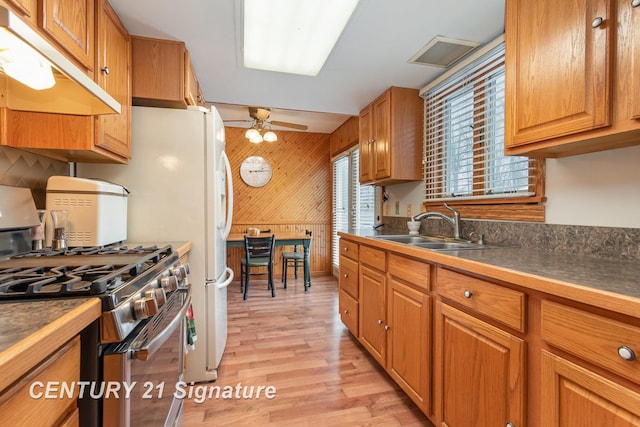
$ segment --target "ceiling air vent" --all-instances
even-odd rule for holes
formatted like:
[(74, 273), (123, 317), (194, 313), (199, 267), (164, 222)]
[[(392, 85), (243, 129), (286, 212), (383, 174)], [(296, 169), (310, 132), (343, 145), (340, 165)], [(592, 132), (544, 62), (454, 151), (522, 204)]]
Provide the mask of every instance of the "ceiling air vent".
[(436, 36), (413, 56), (407, 62), (423, 65), (441, 67), (448, 67), (466, 55), (481, 44), (481, 43), (458, 39)]

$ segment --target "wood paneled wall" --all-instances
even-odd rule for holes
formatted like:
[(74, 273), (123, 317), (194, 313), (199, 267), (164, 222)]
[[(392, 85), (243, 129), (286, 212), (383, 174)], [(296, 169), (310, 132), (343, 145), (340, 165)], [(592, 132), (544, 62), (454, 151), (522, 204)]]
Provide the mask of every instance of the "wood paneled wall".
[[(262, 229), (270, 229), (277, 234), (304, 233), (306, 229), (314, 231), (311, 250), (311, 272), (331, 274), (331, 168), (329, 151), (329, 134), (286, 131), (277, 131), (278, 141), (271, 143), (263, 142), (259, 144), (250, 143), (244, 136), (246, 129), (242, 128), (226, 127), (227, 152), (233, 173), (234, 205), (232, 233), (243, 233), (247, 227), (256, 227)], [(271, 164), (273, 171), (272, 179), (266, 186), (259, 188), (250, 187), (242, 181), (239, 172), (241, 162), (250, 155), (261, 155)], [(237, 271), (243, 251), (235, 248), (228, 251), (227, 264)], [(276, 256), (275, 272), (279, 278), (281, 269), (280, 257)], [(278, 248), (278, 256), (283, 248)]]

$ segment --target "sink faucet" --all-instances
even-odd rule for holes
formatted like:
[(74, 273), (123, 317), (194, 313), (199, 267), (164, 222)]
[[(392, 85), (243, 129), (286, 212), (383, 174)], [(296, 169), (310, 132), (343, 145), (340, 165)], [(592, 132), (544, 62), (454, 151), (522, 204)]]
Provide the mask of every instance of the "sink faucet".
[(422, 212), (414, 216), (413, 220), (418, 221), (424, 218), (435, 217), (441, 218), (449, 223), (453, 228), (453, 238), (458, 240), (460, 237), (460, 216), (459, 212), (455, 209), (449, 206), (445, 202), (444, 207), (452, 212), (453, 215), (451, 217), (444, 214), (436, 211), (432, 211)]

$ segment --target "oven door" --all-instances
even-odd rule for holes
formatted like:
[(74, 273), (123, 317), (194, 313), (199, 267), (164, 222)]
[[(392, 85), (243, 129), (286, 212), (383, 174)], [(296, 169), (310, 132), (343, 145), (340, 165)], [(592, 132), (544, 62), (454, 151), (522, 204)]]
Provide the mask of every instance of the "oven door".
[[(175, 290), (167, 296), (167, 302), (158, 313), (137, 327), (125, 341), (106, 347), (103, 357), (103, 380), (105, 388), (103, 396), (103, 426), (110, 427), (164, 426), (169, 427), (182, 426), (182, 399), (173, 398), (176, 385), (183, 378), (186, 314), (191, 301), (191, 294), (190, 290)], [(117, 389), (117, 393), (109, 392)]]

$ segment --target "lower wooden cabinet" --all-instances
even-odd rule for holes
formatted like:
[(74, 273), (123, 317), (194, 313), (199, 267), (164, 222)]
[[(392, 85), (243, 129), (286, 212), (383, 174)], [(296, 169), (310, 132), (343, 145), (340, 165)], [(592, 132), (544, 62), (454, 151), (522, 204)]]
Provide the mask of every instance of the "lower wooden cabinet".
[(542, 357), (542, 398), (541, 405), (542, 425), (550, 427), (600, 426), (633, 427), (640, 426), (640, 394), (594, 372), (554, 354), (543, 350)]
[[(550, 295), (539, 290), (440, 263), (437, 267), (427, 260), (371, 245), (341, 239), (340, 316), (351, 332), (434, 424), (440, 427), (560, 427), (591, 426), (640, 427), (640, 317), (614, 313), (595, 306), (597, 302), (572, 301), (564, 296)], [(359, 279), (354, 283), (355, 271)]]
[(425, 293), (414, 288), (391, 276), (389, 282), (387, 310), (387, 356), (386, 369), (390, 375), (425, 414), (429, 414), (431, 410), (431, 359), (430, 355), (431, 329), (431, 297)]
[[(10, 426), (48, 427), (53, 426), (79, 426), (77, 404), (78, 387), (76, 387), (71, 398), (67, 396), (56, 398), (46, 397), (46, 385), (50, 383), (60, 384), (60, 386), (74, 384), (80, 381), (80, 337), (76, 336), (38, 366), (26, 374), (12, 386), (0, 393), (0, 424)], [(32, 386), (41, 383), (42, 387)]]
[(387, 326), (386, 317), (386, 301), (385, 297), (386, 289), (386, 274), (382, 272), (361, 264), (359, 273), (360, 295), (359, 313), (360, 323), (360, 332), (359, 339), (361, 343), (382, 366), (385, 366), (386, 358), (386, 342), (387, 336), (385, 328)]
[(524, 341), (504, 330), (494, 326), (442, 302), (437, 302), (436, 334), (438, 338), (435, 343), (436, 351), (436, 419), (441, 420), (441, 425), (449, 427), (490, 426), (509, 426), (524, 427), (526, 422), (525, 399), (526, 345)]

